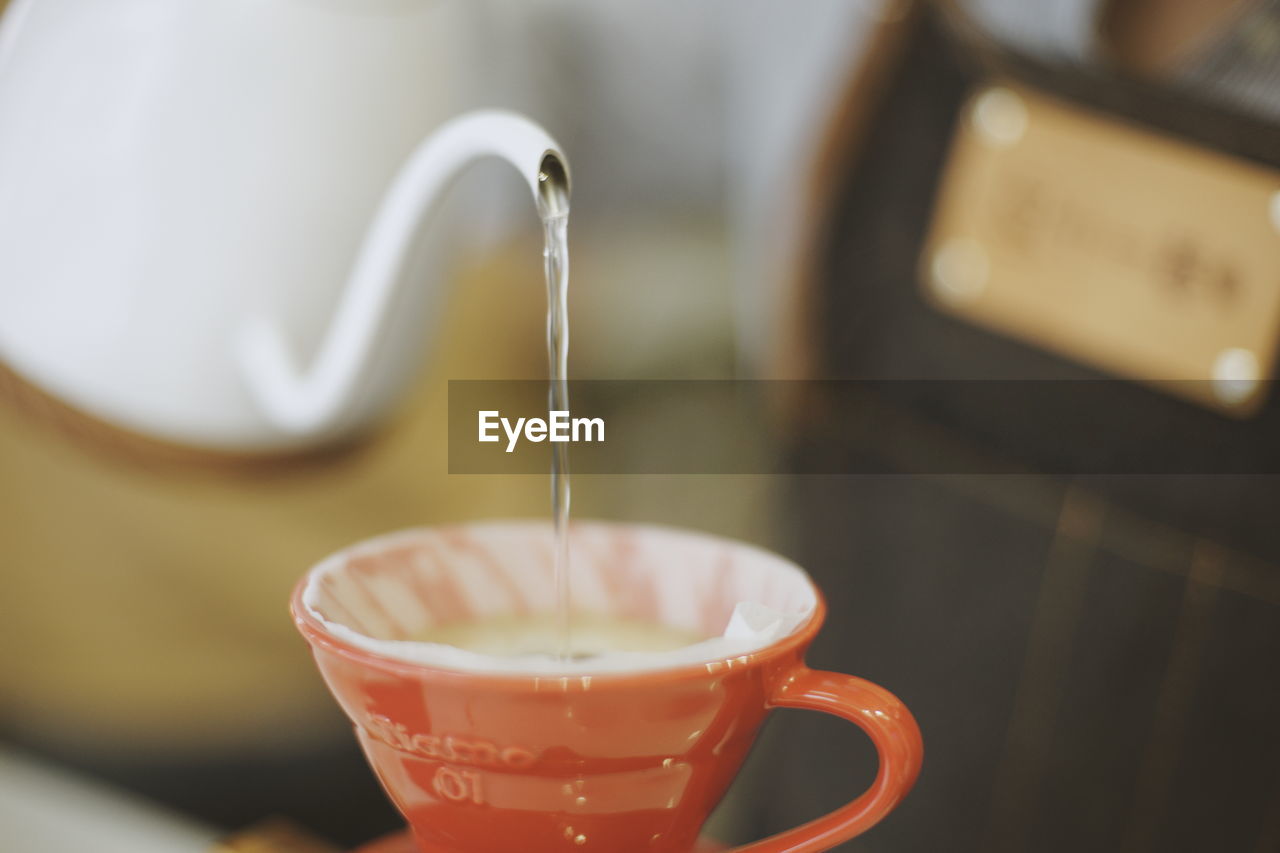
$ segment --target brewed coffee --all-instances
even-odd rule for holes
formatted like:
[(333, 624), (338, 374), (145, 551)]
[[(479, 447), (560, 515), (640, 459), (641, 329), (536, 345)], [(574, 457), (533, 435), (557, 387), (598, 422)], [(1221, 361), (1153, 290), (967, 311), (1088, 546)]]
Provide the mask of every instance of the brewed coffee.
[(413, 640), (452, 646), (476, 653), (500, 657), (527, 656), (550, 656), (574, 659), (582, 659), (620, 652), (666, 652), (692, 645), (708, 638), (694, 631), (645, 620), (619, 618), (598, 613), (576, 612), (572, 614), (572, 631), (568, 647), (564, 648), (559, 614), (550, 612), (530, 615), (505, 615), (438, 625), (418, 633)]

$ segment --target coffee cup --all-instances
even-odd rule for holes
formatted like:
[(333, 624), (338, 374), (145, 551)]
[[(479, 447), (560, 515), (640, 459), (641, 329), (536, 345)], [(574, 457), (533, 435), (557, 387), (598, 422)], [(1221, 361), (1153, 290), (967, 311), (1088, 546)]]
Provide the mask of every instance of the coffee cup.
[[(689, 853), (697, 847), (700, 829), (738, 771), (764, 719), (773, 708), (813, 709), (848, 720), (863, 729), (879, 752), (880, 768), (870, 788), (857, 799), (814, 821), (736, 850), (754, 853), (807, 853), (828, 849), (872, 827), (893, 809), (913, 785), (922, 761), (922, 739), (910, 711), (888, 691), (855, 676), (810, 670), (802, 658), (826, 618), (823, 597), (801, 568), (778, 555), (735, 541), (663, 527), (579, 522), (569, 526), (573, 608), (597, 616), (693, 633), (708, 640), (675, 651), (603, 653), (599, 658), (495, 657), (418, 642), (414, 639), (438, 625), (511, 619), (555, 610), (554, 535), (549, 523), (496, 522), (410, 530), (367, 541), (330, 556), (308, 572), (294, 591), (291, 610), (330, 690), (350, 719), (369, 762), (411, 829), (402, 849), (431, 853), (606, 851), (610, 853)], [(745, 605), (773, 622), (725, 637), (725, 626), (739, 618)]]

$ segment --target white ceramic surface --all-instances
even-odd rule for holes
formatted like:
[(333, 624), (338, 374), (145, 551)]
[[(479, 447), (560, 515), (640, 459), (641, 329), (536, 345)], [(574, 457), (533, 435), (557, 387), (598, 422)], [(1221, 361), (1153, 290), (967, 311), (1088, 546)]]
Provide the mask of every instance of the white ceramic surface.
[(214, 830), (165, 811), (140, 798), (117, 791), (0, 746), (0, 850), (29, 853), (209, 853), (219, 834)]

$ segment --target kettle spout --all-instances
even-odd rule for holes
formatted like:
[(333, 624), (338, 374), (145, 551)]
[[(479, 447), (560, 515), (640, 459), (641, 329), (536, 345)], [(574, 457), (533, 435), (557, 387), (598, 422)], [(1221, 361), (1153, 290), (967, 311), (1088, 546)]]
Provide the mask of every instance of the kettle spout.
[(299, 366), (279, 326), (265, 315), (248, 319), (234, 343), (239, 370), (251, 396), (266, 419), (286, 436), (316, 437), (333, 433), (353, 417), (352, 402), (368, 375), (372, 354), (422, 222), (438, 197), (457, 174), (479, 158), (496, 157), (510, 162), (529, 184), (540, 216), (545, 220), (569, 214), (569, 178), (566, 162), (554, 140), (539, 126), (523, 116), (507, 111), (486, 110), (465, 114), (441, 126), (410, 155), (384, 197), (360, 249), (337, 308), (311, 366)]

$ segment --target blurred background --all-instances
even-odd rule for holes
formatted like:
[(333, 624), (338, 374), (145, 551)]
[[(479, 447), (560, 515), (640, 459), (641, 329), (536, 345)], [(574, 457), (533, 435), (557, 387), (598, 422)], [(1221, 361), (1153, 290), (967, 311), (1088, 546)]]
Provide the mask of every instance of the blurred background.
[[(879, 395), (851, 411), (800, 381), (782, 433), (756, 437), (751, 452), (777, 459), (869, 459), (877, 476), (584, 476), (573, 480), (575, 515), (676, 523), (769, 545), (808, 567), (833, 609), (810, 663), (860, 674), (897, 692), (919, 717), (928, 752), (918, 791), (851, 850), (1280, 850), (1280, 619), (1276, 404), (1268, 393), (1280, 328), (1280, 5), (1270, 0), (817, 0), (631, 4), (604, 0), (0, 0), (0, 824), (22, 850), (205, 850), (219, 837), (280, 817), (342, 851), (399, 826), (289, 621), (285, 601), (300, 573), (331, 550), (389, 529), (461, 519), (548, 514), (545, 478), (447, 473), (447, 380), (541, 378), (546, 372), (541, 236), (526, 184), (506, 163), (480, 162), (460, 176), (426, 222), (402, 277), (418, 295), (396, 308), (403, 349), (377, 355), (387, 388), (367, 418), (301, 438), (268, 425), (231, 369), (235, 311), (276, 315), (304, 365), (317, 349), (385, 190), (420, 139), (454, 115), (481, 106), (522, 111), (554, 134), (573, 171), (570, 375), (576, 378), (945, 380)], [(770, 726), (710, 831), (743, 842), (809, 819), (849, 799), (874, 776), (874, 753), (848, 726), (783, 714)], [(1121, 446), (1153, 445), (1182, 466), (1141, 476), (1071, 467), (1096, 444), (1071, 428), (1083, 419)], [(1067, 389), (1031, 419), (1008, 397), (976, 403), (970, 380), (1059, 381)], [(965, 476), (920, 469), (919, 456), (971, 460)], [(865, 410), (891, 431), (853, 429)]]

